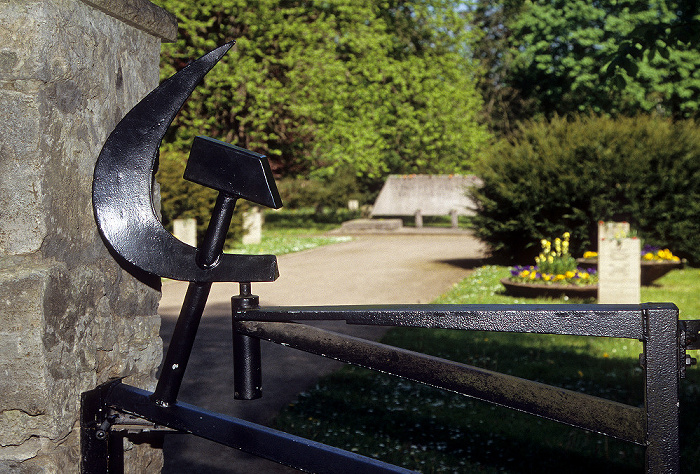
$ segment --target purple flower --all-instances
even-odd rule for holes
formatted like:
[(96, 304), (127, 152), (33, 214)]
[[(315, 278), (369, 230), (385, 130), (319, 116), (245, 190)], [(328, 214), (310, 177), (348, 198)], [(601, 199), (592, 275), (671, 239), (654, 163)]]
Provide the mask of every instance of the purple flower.
[(641, 255), (644, 255), (648, 253), (654, 253), (658, 252), (659, 249), (660, 251), (660, 247), (653, 246), (648, 244), (645, 244), (641, 252)]

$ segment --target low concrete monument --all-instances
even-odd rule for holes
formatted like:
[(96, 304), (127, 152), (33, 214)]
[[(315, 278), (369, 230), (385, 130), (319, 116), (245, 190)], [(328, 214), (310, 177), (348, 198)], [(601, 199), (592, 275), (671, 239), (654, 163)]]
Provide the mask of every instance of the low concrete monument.
[(602, 304), (640, 304), (641, 273), (640, 268), (640, 257), (641, 247), (639, 239), (635, 237), (629, 237), (630, 228), (628, 223), (600, 222), (598, 233), (598, 270), (599, 274), (598, 293), (598, 302)]
[(192, 218), (186, 219), (175, 219), (173, 222), (173, 235), (181, 241), (193, 247), (197, 247), (197, 224), (196, 219)]
[(475, 203), (466, 194), (467, 188), (480, 184), (478, 178), (471, 175), (390, 175), (376, 200), (372, 213), (372, 217), (388, 217), (411, 216), (415, 218), (417, 227), (422, 227), (423, 216), (443, 216), (450, 215), (453, 227), (457, 227), (457, 216), (462, 215), (474, 215)]
[(250, 210), (244, 213), (243, 220), (243, 229), (244, 233), (242, 239), (243, 245), (258, 244), (261, 242), (263, 216), (260, 210), (257, 206), (253, 206)]

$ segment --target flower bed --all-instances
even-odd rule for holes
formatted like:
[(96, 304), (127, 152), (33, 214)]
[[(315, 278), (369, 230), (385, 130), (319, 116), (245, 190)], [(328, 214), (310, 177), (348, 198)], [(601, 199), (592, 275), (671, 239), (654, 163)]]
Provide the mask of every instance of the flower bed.
[[(679, 268), (683, 268), (683, 263), (679, 257), (673, 255), (669, 249), (662, 249), (658, 247), (654, 247), (647, 244), (643, 249), (640, 256), (641, 276), (641, 284), (644, 286), (649, 286), (656, 280), (672, 270)], [(584, 252), (584, 257), (576, 260), (578, 264), (592, 268), (597, 270), (597, 252)]]
[(594, 284), (583, 285), (577, 284), (553, 284), (549, 285), (538, 283), (528, 283), (512, 281), (508, 278), (500, 280), (509, 295), (520, 297), (549, 297), (556, 298), (564, 296), (576, 298), (596, 298), (598, 286)]
[(554, 240), (554, 245), (546, 239), (541, 240), (542, 250), (536, 260), (536, 266), (516, 266), (511, 269), (511, 277), (500, 280), (509, 294), (516, 296), (545, 296), (558, 297), (562, 296), (581, 297), (595, 297), (597, 293), (597, 273), (595, 268), (587, 268), (578, 266), (576, 261), (569, 253), (569, 241), (570, 235), (567, 231), (562, 237)]

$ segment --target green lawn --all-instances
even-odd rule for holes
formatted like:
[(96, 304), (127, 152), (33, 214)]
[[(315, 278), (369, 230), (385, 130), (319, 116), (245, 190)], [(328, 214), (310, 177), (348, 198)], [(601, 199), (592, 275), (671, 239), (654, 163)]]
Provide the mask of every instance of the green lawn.
[(294, 229), (276, 229), (272, 230), (263, 230), (261, 244), (238, 245), (226, 251), (230, 253), (249, 254), (271, 254), (279, 256), (284, 254), (306, 250), (325, 245), (342, 242), (349, 241), (351, 237), (341, 236), (331, 236), (323, 235), (321, 231), (314, 231)]
[[(643, 468), (643, 450), (636, 446), (397, 378), (349, 366), (321, 380), (315, 388), (303, 394), (280, 414), (276, 421), (277, 428), (424, 472), (526, 472), (530, 473), (559, 472), (641, 472)], [(643, 405), (642, 371), (638, 364), (641, 342), (621, 339), (395, 328), (386, 335), (383, 342), (498, 371), (532, 379), (633, 405)], [(499, 280), (509, 273), (505, 267), (482, 267), (435, 302), (442, 303), (572, 303), (580, 301), (516, 299), (503, 294)], [(669, 273), (654, 286), (642, 289), (642, 301), (671, 301), (680, 306), (682, 318), (700, 319), (700, 269), (687, 268)], [(700, 472), (700, 396), (700, 375), (694, 367), (682, 383), (682, 424), (683, 472)]]
[(338, 227), (339, 222), (354, 215), (344, 211), (329, 212), (322, 214), (316, 213), (311, 210), (281, 210), (265, 212), (265, 223), (263, 227), (261, 243), (246, 245), (238, 244), (226, 250), (229, 253), (256, 254), (267, 254), (280, 255), (310, 249), (321, 246), (351, 240), (345, 236), (329, 236), (324, 234), (328, 231)]

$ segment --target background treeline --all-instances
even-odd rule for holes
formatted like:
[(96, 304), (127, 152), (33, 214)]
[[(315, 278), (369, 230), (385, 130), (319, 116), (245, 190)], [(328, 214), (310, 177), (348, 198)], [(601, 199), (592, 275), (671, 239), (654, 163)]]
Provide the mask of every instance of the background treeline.
[(475, 194), (479, 204), (479, 214), (473, 223), (478, 235), (491, 243), (499, 254), (511, 261), (530, 264), (542, 238), (550, 239), (570, 230), (575, 253), (595, 249), (597, 220), (627, 220), (646, 242), (666, 247), (697, 264), (700, 260), (700, 135), (696, 120), (700, 114), (700, 8), (698, 2), (669, 0), (597, 2), (570, 0), (479, 0), (474, 7), (474, 22), (483, 33), (475, 44), (475, 55), (484, 67), (478, 83), (484, 99), (484, 121), (499, 139), (485, 152), (473, 170), (486, 182)]
[[(156, 0), (179, 18), (179, 42), (163, 46), (162, 73), (166, 78), (198, 56), (232, 38), (238, 44), (210, 74), (179, 115), (164, 142), (160, 172), (166, 225), (177, 213), (166, 208), (171, 200), (205, 224), (213, 197), (188, 188), (185, 195), (173, 169), (183, 168), (193, 136), (204, 134), (268, 155), (286, 202), (312, 207), (341, 206), (349, 197), (370, 203), (389, 173), (452, 173), (477, 172), (486, 182), (477, 195), (482, 213), (474, 222), (477, 232), (505, 256), (527, 256), (530, 247), (567, 229), (573, 233), (575, 246), (589, 248), (595, 240), (595, 222), (602, 219), (626, 219), (649, 242), (661, 244), (698, 263), (700, 251), (692, 236), (700, 235), (696, 129), (700, 106), (700, 19), (697, 1), (679, 0), (592, 2), (581, 0), (478, 0), (467, 2), (444, 0), (252, 0)], [(529, 187), (522, 188), (524, 176), (533, 177)]]
[(232, 0), (159, 0), (159, 4), (177, 15), (180, 26), (178, 43), (163, 45), (162, 76), (170, 76), (194, 58), (233, 38), (238, 44), (211, 72), (181, 112), (165, 141), (170, 150), (186, 151), (194, 135), (205, 134), (268, 155), (274, 172), (280, 176), (312, 175), (320, 178), (346, 172), (353, 174), (367, 186), (377, 186), (388, 173), (443, 172), (466, 170), (490, 135), (476, 120), (482, 104), (475, 85), (477, 70), (469, 51), (471, 35), (466, 16), (455, 0), (425, 1), (334, 0), (330, 1)]

